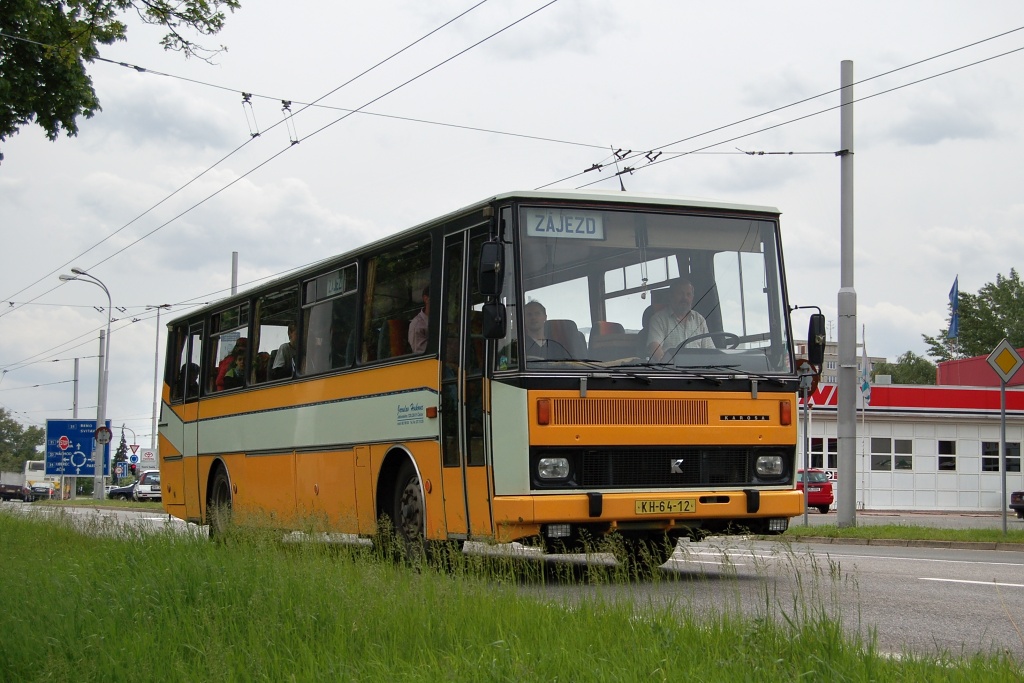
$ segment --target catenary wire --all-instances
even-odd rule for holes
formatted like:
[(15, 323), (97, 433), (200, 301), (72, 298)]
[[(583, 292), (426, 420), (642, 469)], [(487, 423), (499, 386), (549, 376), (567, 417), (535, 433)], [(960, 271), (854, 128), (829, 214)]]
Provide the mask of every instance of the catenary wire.
[[(841, 108), (843, 104), (838, 104), (798, 117), (703, 146), (687, 152), (675, 154), (664, 159), (658, 159), (642, 166), (632, 167), (617, 172), (612, 176), (607, 176), (580, 186), (576, 189), (584, 188), (627, 173), (631, 173), (715, 147), (804, 120)], [(854, 99), (851, 104), (871, 99), (947, 75), (1012, 54), (1024, 51), (1024, 47), (1020, 47), (967, 64), (874, 93)], [(585, 171), (570, 177), (580, 177)]]
[[(640, 157), (644, 154), (689, 141), (745, 123), (839, 92), (842, 88), (835, 88), (824, 92), (744, 118), (689, 136), (627, 156), (619, 161)], [(1024, 30), (1022, 26), (955, 48), (937, 54), (854, 82), (851, 87), (866, 83), (979, 45)], [(592, 170), (600, 170), (610, 158), (606, 158), (585, 170), (545, 184), (534, 189), (541, 189), (574, 179)], [(931, 77), (912, 82), (907, 86), (964, 68), (1010, 54), (1019, 50), (1012, 50), (1007, 52), (941, 73)], [(690, 154), (718, 145), (710, 145), (683, 154)], [(596, 183), (588, 183), (585, 187)], [(886, 92), (900, 88), (893, 88)], [(740, 138), (733, 138), (728, 141)]]
[[(6, 298), (11, 299), (46, 279), (99, 246), (157, 208), (164, 203), (195, 182), (252, 142), (256, 137), (251, 137), (236, 148), (139, 215), (101, 240), (32, 283)], [(297, 114), (322, 100), (401, 54), (487, 2), (489, 0), (481, 0), (474, 5), (399, 50), (336, 87), (317, 99), (311, 104), (303, 107)], [(55, 290), (60, 284), (45, 291), (30, 301), (34, 301)], [(114, 253), (115, 256), (139, 241), (137, 240), (126, 247)], [(268, 127), (268, 132), (284, 121), (279, 121)], [(7, 310), (0, 313), (0, 318), (13, 311)], [(42, 45), (34, 41), (16, 38), (15, 39)], [(0, 33), (3, 37), (14, 38), (7, 34)]]

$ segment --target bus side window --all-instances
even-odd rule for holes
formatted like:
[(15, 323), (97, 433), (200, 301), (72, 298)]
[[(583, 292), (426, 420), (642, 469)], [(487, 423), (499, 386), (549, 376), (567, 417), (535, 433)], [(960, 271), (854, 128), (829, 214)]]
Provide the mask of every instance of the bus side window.
[(409, 323), (419, 312), (423, 305), (421, 294), (423, 288), (430, 280), (430, 238), (426, 237), (415, 242), (397, 247), (368, 259), (366, 266), (366, 289), (364, 299), (363, 334), (363, 345), (360, 359), (363, 363), (412, 354), (408, 338)]
[(187, 362), (187, 344), (188, 334), (186, 325), (179, 325), (172, 330), (168, 344), (165, 379), (170, 389), (170, 398), (172, 402), (180, 401), (185, 397)]
[(300, 318), (298, 286), (289, 285), (280, 290), (266, 294), (256, 299), (253, 330), (253, 338), (250, 342), (250, 348), (254, 358), (252, 380), (258, 383), (287, 378), (291, 378), (296, 370), (302, 367), (302, 338), (296, 321)]

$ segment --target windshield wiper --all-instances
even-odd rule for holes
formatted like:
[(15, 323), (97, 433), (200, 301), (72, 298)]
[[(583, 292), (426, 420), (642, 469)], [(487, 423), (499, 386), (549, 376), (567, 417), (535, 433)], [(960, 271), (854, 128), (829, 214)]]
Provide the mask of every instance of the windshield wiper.
[[(734, 373), (737, 375), (744, 375), (747, 377), (770, 382), (783, 387), (787, 386), (787, 381), (777, 377), (765, 375), (758, 373), (749, 371), (745, 371), (741, 373)], [(708, 368), (714, 368), (731, 369), (740, 367), (740, 365), (724, 365), (722, 366), (701, 366)]]
[(578, 364), (586, 368), (597, 372), (587, 374), (591, 378), (610, 378), (613, 373), (618, 373), (639, 381), (642, 381), (648, 384), (652, 383), (651, 378), (645, 375), (622, 369), (627, 366), (632, 367), (638, 367), (634, 364), (613, 365), (606, 361), (602, 361), (595, 359), (539, 359), (527, 362), (532, 363), (544, 362), (547, 363), (562, 363), (571, 365)]

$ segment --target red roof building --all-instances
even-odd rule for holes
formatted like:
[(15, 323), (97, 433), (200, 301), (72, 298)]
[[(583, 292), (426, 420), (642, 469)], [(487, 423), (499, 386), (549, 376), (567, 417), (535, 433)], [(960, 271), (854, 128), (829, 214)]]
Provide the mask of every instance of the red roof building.
[[(987, 362), (987, 356), (977, 356), (975, 357), (941, 362), (937, 364), (937, 385), (946, 386), (1000, 387), (1001, 379)], [(1019, 386), (1024, 385), (1024, 372), (1017, 372), (1006, 385), (1009, 386)], [(1024, 348), (1017, 349), (1019, 354), (1024, 355)]]
[[(856, 447), (857, 509), (985, 511), (997, 512), (1004, 509), (1000, 452), (1000, 391), (996, 374), (981, 357), (990, 375), (996, 378), (995, 386), (970, 386), (872, 385), (868, 404), (858, 406)], [(838, 479), (837, 385), (821, 383), (810, 399), (810, 466), (826, 468), (831, 478)], [(1024, 489), (1024, 476), (1021, 472), (1020, 445), (1024, 438), (1024, 388), (1006, 389), (1006, 457), (1007, 491)], [(1013, 378), (1024, 382), (1024, 370)], [(962, 377), (966, 374), (965, 366), (959, 368)]]

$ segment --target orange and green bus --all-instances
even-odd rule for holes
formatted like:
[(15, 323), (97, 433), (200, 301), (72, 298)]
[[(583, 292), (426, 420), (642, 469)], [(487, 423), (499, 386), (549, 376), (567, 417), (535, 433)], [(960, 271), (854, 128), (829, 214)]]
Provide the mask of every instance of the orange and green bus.
[(327, 530), (373, 538), (386, 520), (409, 546), (436, 541), (518, 541), (566, 552), (616, 533), (627, 551), (666, 560), (678, 536), (727, 531), (782, 532), (804, 506), (796, 484), (796, 417), (798, 380), (776, 209), (617, 192), (527, 191), (501, 194), (200, 309), (169, 324), (159, 452), (166, 512), (221, 532), (226, 524), (262, 518), (284, 528), (308, 528), (312, 519)]

